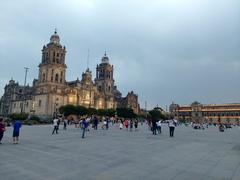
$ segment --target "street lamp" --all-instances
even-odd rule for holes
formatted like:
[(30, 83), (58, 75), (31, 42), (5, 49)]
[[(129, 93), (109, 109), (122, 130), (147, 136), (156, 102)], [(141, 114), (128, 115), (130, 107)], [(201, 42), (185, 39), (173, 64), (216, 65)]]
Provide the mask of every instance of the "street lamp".
[(28, 67), (24, 67), (25, 71), (24, 87), (23, 96), (23, 102), (21, 108), (21, 113), (25, 112), (26, 97), (26, 85), (27, 75), (29, 68)]

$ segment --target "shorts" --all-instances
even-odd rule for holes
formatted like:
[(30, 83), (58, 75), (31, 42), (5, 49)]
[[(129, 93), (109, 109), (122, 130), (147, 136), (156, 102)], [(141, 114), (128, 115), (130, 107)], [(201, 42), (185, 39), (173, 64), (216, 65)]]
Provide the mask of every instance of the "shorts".
[(19, 137), (19, 131), (13, 131), (13, 137)]

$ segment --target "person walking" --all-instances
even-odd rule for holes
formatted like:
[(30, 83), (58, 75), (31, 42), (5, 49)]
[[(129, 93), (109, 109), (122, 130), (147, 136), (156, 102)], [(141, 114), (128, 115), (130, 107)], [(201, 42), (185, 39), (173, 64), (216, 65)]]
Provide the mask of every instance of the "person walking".
[(124, 121), (125, 128), (128, 130), (128, 127), (129, 123), (127, 119)]
[(157, 128), (158, 134), (161, 134), (161, 121), (160, 119), (157, 123)]
[(64, 123), (63, 126), (64, 124), (63, 129), (64, 130), (68, 129), (67, 128), (68, 121), (65, 117), (63, 123)]
[(22, 125), (21, 121), (20, 120), (16, 120), (13, 125), (13, 142), (14, 144), (18, 144), (19, 143), (19, 139), (20, 129)]
[(138, 120), (136, 118), (134, 122), (135, 131), (137, 131), (138, 125)]
[(57, 118), (58, 120), (57, 124), (58, 128), (59, 131), (60, 122), (61, 122), (59, 118)]
[(109, 118), (107, 116), (106, 121), (106, 130), (108, 130), (109, 126)]
[(6, 131), (5, 125), (3, 121), (3, 118), (0, 118), (0, 144), (2, 144), (2, 141), (1, 143), (4, 133), (5, 129)]
[(170, 137), (173, 137), (174, 135), (175, 125), (176, 123), (174, 119), (173, 118), (169, 120), (168, 123), (170, 135)]
[(132, 131), (133, 127), (133, 120), (131, 118), (130, 123), (130, 131)]
[(152, 122), (152, 131), (153, 135), (157, 135), (156, 130), (157, 130), (157, 126), (156, 121), (153, 117)]
[(98, 120), (96, 116), (95, 116), (93, 120), (94, 128), (94, 130), (97, 130), (98, 126)]
[(53, 123), (54, 128), (52, 132), (52, 136), (54, 133), (55, 131), (57, 135), (58, 133), (58, 119), (56, 118), (54, 118)]
[(119, 129), (122, 130), (123, 127), (123, 123), (120, 119), (119, 125)]
[(83, 118), (82, 123), (82, 138), (85, 138), (85, 132), (88, 127), (88, 123), (85, 118)]

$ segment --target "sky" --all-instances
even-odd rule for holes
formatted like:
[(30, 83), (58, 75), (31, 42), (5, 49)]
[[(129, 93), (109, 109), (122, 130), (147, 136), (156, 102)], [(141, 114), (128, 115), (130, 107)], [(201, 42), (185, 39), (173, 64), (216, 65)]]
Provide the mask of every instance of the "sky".
[(137, 93), (141, 107), (145, 109), (145, 101), (149, 110), (157, 105), (165, 109), (173, 102), (180, 104), (190, 104), (194, 101), (198, 101), (204, 104), (233, 103), (240, 103), (240, 0), (123, 0), (119, 1), (109, 0), (20, 0), (0, 0), (0, 96), (4, 91), (4, 87), (8, 82), (12, 78), (22, 84), (24, 83), (24, 67), (30, 67), (26, 83), (32, 84), (33, 79), (38, 77), (38, 66), (41, 60), (41, 48), (48, 42), (56, 27), (61, 40), (61, 44), (66, 46), (67, 81), (76, 80), (87, 67), (87, 57), (89, 48), (89, 67), (95, 77), (96, 65), (100, 63), (102, 57), (106, 51), (110, 59), (110, 63), (114, 65), (114, 75), (115, 83), (124, 96), (131, 90)]

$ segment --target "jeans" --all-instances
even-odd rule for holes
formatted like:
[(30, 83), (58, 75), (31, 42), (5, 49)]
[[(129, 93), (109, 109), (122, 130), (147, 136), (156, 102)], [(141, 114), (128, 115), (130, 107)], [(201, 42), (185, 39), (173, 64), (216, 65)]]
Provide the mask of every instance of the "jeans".
[(82, 130), (82, 138), (84, 138), (86, 128), (82, 128), (83, 132)]
[(174, 135), (174, 133), (175, 127), (169, 127), (170, 133), (170, 137), (173, 137)]
[(161, 126), (157, 126), (158, 134), (161, 134)]
[(3, 137), (4, 132), (0, 132), (0, 143)]
[(152, 129), (153, 135), (157, 135), (156, 131), (157, 127), (153, 126)]
[(54, 128), (52, 134), (54, 134), (55, 130), (57, 135), (58, 133), (58, 126), (54, 126)]

